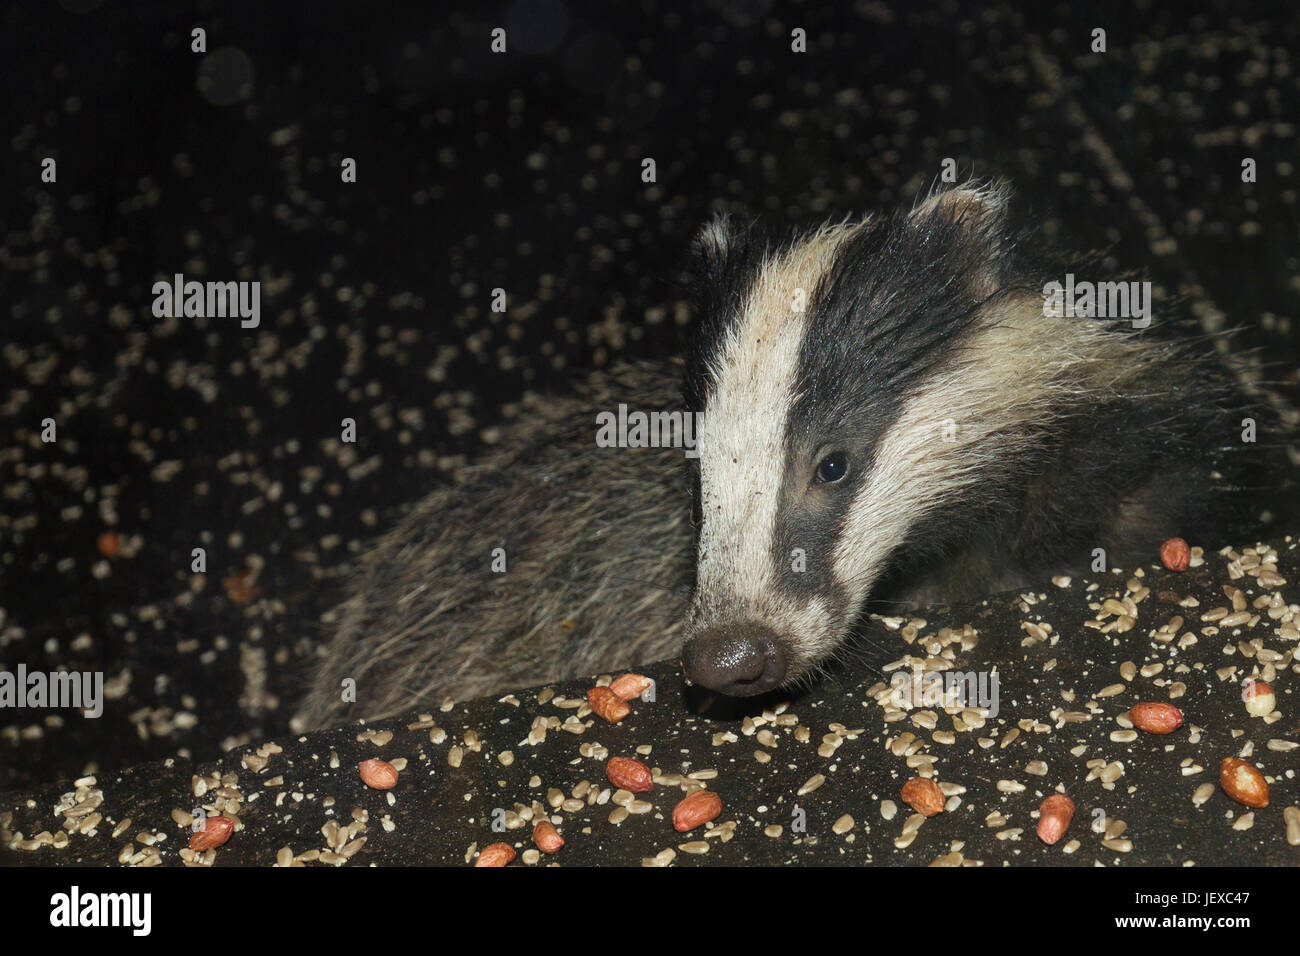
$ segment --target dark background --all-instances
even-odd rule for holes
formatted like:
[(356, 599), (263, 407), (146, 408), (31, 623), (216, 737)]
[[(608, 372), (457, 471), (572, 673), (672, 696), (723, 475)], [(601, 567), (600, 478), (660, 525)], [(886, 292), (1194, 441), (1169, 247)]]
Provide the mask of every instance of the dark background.
[[(1240, 345), (1260, 348), (1283, 388), (1296, 386), (1299, 26), (1288, 5), (1034, 4), (1032, 15), (1008, 4), (690, 2), (409, 4), (122, 3), (64, 0), (13, 4), (0, 9), (0, 57), (8, 81), (0, 201), (0, 668), (103, 670), (115, 696), (98, 722), (51, 710), (0, 713), (0, 790), (181, 753), (203, 759), (237, 743), (284, 732), (322, 612), (342, 594), (341, 567), (408, 502), (472, 454), (524, 389), (563, 391), (580, 371), (620, 357), (670, 354), (683, 347), (689, 318), (679, 279), (685, 245), (711, 210), (738, 205), (785, 219), (833, 217), (912, 199), (952, 156), (964, 174), (1009, 176), (1029, 217), (1070, 247), (1107, 247), (1116, 266), (1141, 269), (1209, 328), (1241, 325)], [(262, 327), (243, 331), (236, 320), (154, 319), (150, 285), (178, 271), (193, 279), (262, 281)], [(105, 531), (120, 535), (122, 552), (106, 559), (96, 542)], [(189, 551), (207, 548), (208, 575), (190, 575)], [(338, 443), (341, 418), (358, 420), (357, 444)], [(492, 27), (507, 28), (509, 53), (489, 52)], [(790, 53), (790, 29), (807, 29), (808, 53)], [(206, 28), (208, 54), (190, 52), (190, 29)], [(357, 159), (358, 183), (339, 182), (343, 156)], [(58, 444), (39, 442), (44, 417), (58, 420)], [(1108, 53), (1090, 53), (1092, 28), (1107, 29)], [(1258, 160), (1258, 183), (1239, 181), (1244, 156)], [(494, 287), (508, 292), (508, 314), (488, 311)], [(58, 183), (39, 182), (44, 157), (58, 160)], [(641, 182), (642, 158), (657, 160), (658, 183)], [(243, 573), (254, 594), (221, 583)]]

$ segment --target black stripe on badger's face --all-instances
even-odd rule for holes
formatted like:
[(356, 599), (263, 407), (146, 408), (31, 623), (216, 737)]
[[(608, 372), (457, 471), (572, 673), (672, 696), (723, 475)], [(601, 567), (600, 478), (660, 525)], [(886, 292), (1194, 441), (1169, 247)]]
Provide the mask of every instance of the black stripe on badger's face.
[(880, 458), (901, 453), (889, 439), (901, 423), (913, 430), (930, 425), (939, 406), (926, 394), (936, 369), (951, 362), (954, 348), (970, 331), (983, 304), (998, 286), (993, 223), (1000, 218), (999, 194), (957, 190), (934, 197), (910, 215), (827, 226), (780, 245), (751, 239), (724, 220), (707, 227), (697, 244), (712, 291), (706, 291), (699, 338), (688, 363), (688, 397), (704, 414), (699, 436), (699, 544), (696, 586), (687, 622), (686, 673), (694, 682), (735, 696), (761, 693), (804, 674), (837, 649), (892, 550), (903, 542), (909, 523), (907, 501), (881, 500), (898, 489), (900, 463)]

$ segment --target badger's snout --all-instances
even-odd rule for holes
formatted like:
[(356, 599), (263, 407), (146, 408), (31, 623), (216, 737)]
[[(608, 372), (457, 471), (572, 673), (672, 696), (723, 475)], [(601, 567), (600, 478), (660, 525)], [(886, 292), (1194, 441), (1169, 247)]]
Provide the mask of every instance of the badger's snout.
[(701, 633), (687, 642), (683, 651), (683, 664), (686, 676), (692, 682), (719, 693), (739, 697), (754, 696), (776, 688), (785, 681), (787, 674), (786, 657), (775, 634), (760, 624), (714, 629)]

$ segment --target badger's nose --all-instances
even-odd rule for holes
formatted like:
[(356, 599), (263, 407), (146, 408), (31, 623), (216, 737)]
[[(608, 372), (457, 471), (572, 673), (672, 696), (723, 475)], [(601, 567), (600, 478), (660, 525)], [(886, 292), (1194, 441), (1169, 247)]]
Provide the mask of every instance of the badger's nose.
[(683, 651), (683, 663), (686, 676), (692, 682), (719, 693), (740, 697), (758, 695), (779, 686), (786, 677), (786, 662), (779, 643), (773, 634), (761, 628), (704, 632), (687, 642)]

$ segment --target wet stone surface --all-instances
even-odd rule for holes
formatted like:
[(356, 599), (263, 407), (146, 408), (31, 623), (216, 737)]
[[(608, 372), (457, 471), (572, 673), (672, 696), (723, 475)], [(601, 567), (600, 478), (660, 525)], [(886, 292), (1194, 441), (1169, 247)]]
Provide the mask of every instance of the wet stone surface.
[[(584, 694), (595, 681), (564, 683), (384, 721), (236, 748), (216, 763), (170, 760), (0, 796), (2, 862), (32, 864), (303, 865), (426, 864), (465, 865), (486, 845), (503, 841), (516, 849), (515, 865), (823, 863), (914, 865), (1118, 865), (1297, 864), (1300, 847), (1287, 842), (1285, 811), (1299, 803), (1300, 729), (1295, 702), (1300, 614), (1293, 585), (1300, 573), (1295, 540), (1281, 536), (1268, 545), (1194, 556), (1189, 570), (1174, 574), (1156, 565), (1077, 578), (959, 608), (931, 608), (903, 619), (873, 619), (851, 661), (803, 694), (750, 703), (747, 719), (689, 697), (671, 661), (640, 670), (656, 680), (654, 701), (632, 700), (630, 715), (613, 725), (588, 712)], [(916, 663), (932, 670), (998, 674), (997, 716), (936, 705), (899, 710), (890, 701), (886, 680)], [(1253, 811), (1229, 798), (1218, 784), (1220, 762), (1238, 756), (1262, 770), (1272, 792), (1269, 806)], [(701, 786), (720, 795), (723, 811), (712, 823), (682, 835), (672, 828), (672, 809), (688, 791)], [(227, 844), (204, 855), (190, 852), (187, 812), (235, 814), (239, 823)], [(1131, 731), (1127, 710), (1142, 701), (1171, 702), (1185, 715), (1182, 727), (1165, 736)], [(1059, 791), (1077, 804), (1073, 822), (1061, 842), (1048, 847), (1035, 836), (1038, 806)], [(905, 781), (932, 776), (944, 791), (948, 809), (919, 825), (899, 794)], [(655, 770), (656, 784), (646, 793), (618, 794), (605, 777), (612, 756), (633, 757)], [(392, 791), (370, 790), (359, 778), (358, 763), (371, 757), (389, 761), (401, 771)], [(1243, 681), (1265, 679), (1276, 692), (1275, 711), (1252, 717), (1243, 701)], [(545, 815), (566, 841), (554, 857), (529, 855), (533, 825)]]

